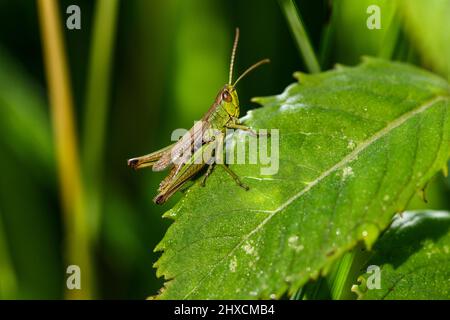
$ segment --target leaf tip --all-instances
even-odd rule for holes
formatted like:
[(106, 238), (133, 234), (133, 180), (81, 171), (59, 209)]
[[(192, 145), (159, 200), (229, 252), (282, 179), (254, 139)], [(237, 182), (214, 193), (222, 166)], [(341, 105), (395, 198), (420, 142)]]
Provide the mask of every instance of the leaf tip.
[(368, 251), (369, 250), (370, 250), (377, 239), (380, 233), (380, 230), (377, 225), (376, 225), (372, 223), (364, 223), (356, 230), (359, 234), (359, 236), (363, 241)]
[(444, 165), (442, 169), (442, 174), (443, 172), (444, 177), (448, 177), (448, 166), (446, 165)]
[(361, 61), (363, 65), (366, 64), (370, 64), (379, 63), (381, 61), (385, 61), (382, 59), (371, 56), (366, 55), (362, 55), (361, 57)]
[(424, 203), (428, 203), (428, 201), (426, 191), (426, 187), (423, 188), (418, 191), (418, 194), (421, 199)]
[(254, 97), (250, 99), (251, 102), (256, 103), (260, 105), (263, 105), (264, 99), (263, 97)]
[(348, 69), (349, 67), (346, 66), (342, 64), (338, 63), (336, 63), (333, 68), (334, 70), (339, 71), (343, 71)]
[(300, 71), (298, 71), (293, 73), (293, 77), (300, 83), (306, 82), (306, 80), (308, 76), (309, 75), (305, 73)]

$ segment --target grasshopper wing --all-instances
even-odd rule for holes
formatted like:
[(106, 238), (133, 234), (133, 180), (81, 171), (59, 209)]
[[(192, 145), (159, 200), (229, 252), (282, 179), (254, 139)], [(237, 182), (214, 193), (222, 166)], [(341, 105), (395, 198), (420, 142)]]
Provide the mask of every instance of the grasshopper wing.
[(173, 164), (177, 165), (185, 163), (189, 161), (195, 151), (197, 150), (205, 143), (204, 138), (204, 133), (210, 126), (208, 122), (204, 121), (199, 121), (187, 132), (186, 132), (180, 140), (174, 144), (173, 148), (171, 148), (170, 152), (163, 154), (159, 160), (153, 164), (152, 171), (161, 171)]

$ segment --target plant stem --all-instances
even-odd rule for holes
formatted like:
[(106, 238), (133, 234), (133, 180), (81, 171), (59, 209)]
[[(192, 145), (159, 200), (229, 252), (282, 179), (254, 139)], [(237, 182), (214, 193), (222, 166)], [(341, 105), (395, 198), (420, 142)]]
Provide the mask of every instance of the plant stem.
[(306, 66), (311, 73), (316, 73), (320, 72), (320, 66), (302, 22), (300, 15), (293, 0), (279, 0), (280, 5), (285, 16), (300, 52), (302, 56)]
[(66, 59), (61, 26), (63, 26), (59, 14), (57, 0), (38, 0), (37, 5), (39, 16), (41, 33), (48, 86), (48, 92), (50, 103), (55, 146), (57, 158), (62, 207), (64, 214), (63, 219), (65, 227), (65, 251), (67, 265), (78, 265), (81, 270), (81, 290), (68, 290), (66, 297), (71, 298), (89, 299), (92, 295), (92, 273), (90, 251), (90, 244), (86, 221), (82, 178), (80, 174), (79, 158), (73, 111), (73, 102), (68, 67)]
[(111, 64), (113, 53), (118, 8), (119, 0), (98, 0), (95, 10), (94, 21), (94, 26), (92, 35), (89, 68), (86, 93), (82, 157), (88, 198), (87, 199), (92, 238), (96, 237), (101, 214), (102, 164), (102, 157), (104, 149), (105, 133), (105, 126), (107, 115), (109, 99), (110, 85)]

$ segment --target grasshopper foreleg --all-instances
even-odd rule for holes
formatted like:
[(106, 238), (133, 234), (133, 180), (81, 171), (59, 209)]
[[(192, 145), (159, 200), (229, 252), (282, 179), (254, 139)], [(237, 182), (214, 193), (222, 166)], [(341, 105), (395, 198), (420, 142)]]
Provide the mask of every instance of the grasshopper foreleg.
[(226, 125), (226, 127), (230, 129), (237, 129), (249, 132), (252, 136), (268, 136), (271, 134), (269, 133), (257, 133), (252, 129), (249, 127), (248, 126), (237, 123), (231, 123)]

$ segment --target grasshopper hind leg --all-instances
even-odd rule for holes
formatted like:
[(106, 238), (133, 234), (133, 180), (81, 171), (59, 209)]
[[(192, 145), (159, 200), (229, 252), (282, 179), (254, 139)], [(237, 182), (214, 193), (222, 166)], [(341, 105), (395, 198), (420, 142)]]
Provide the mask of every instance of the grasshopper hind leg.
[(225, 170), (233, 179), (236, 183), (236, 184), (245, 190), (248, 191), (250, 188), (240, 180), (239, 176), (230, 169), (227, 165), (223, 164), (220, 165), (225, 169)]
[(203, 187), (205, 187), (207, 178), (209, 177), (212, 172), (214, 168), (215, 164), (213, 163), (214, 164), (210, 164), (206, 172), (203, 177), (200, 185)]
[(151, 167), (157, 161), (145, 161), (145, 155), (144, 157), (140, 157), (129, 159), (127, 162), (128, 166), (136, 170), (139, 169), (146, 167)]
[(170, 154), (171, 148), (172, 150), (173, 145), (170, 145), (162, 149), (149, 154), (143, 156), (130, 159), (127, 162), (128, 166), (136, 170), (139, 169), (147, 167), (151, 167), (161, 159), (161, 157), (162, 157), (168, 153)]

